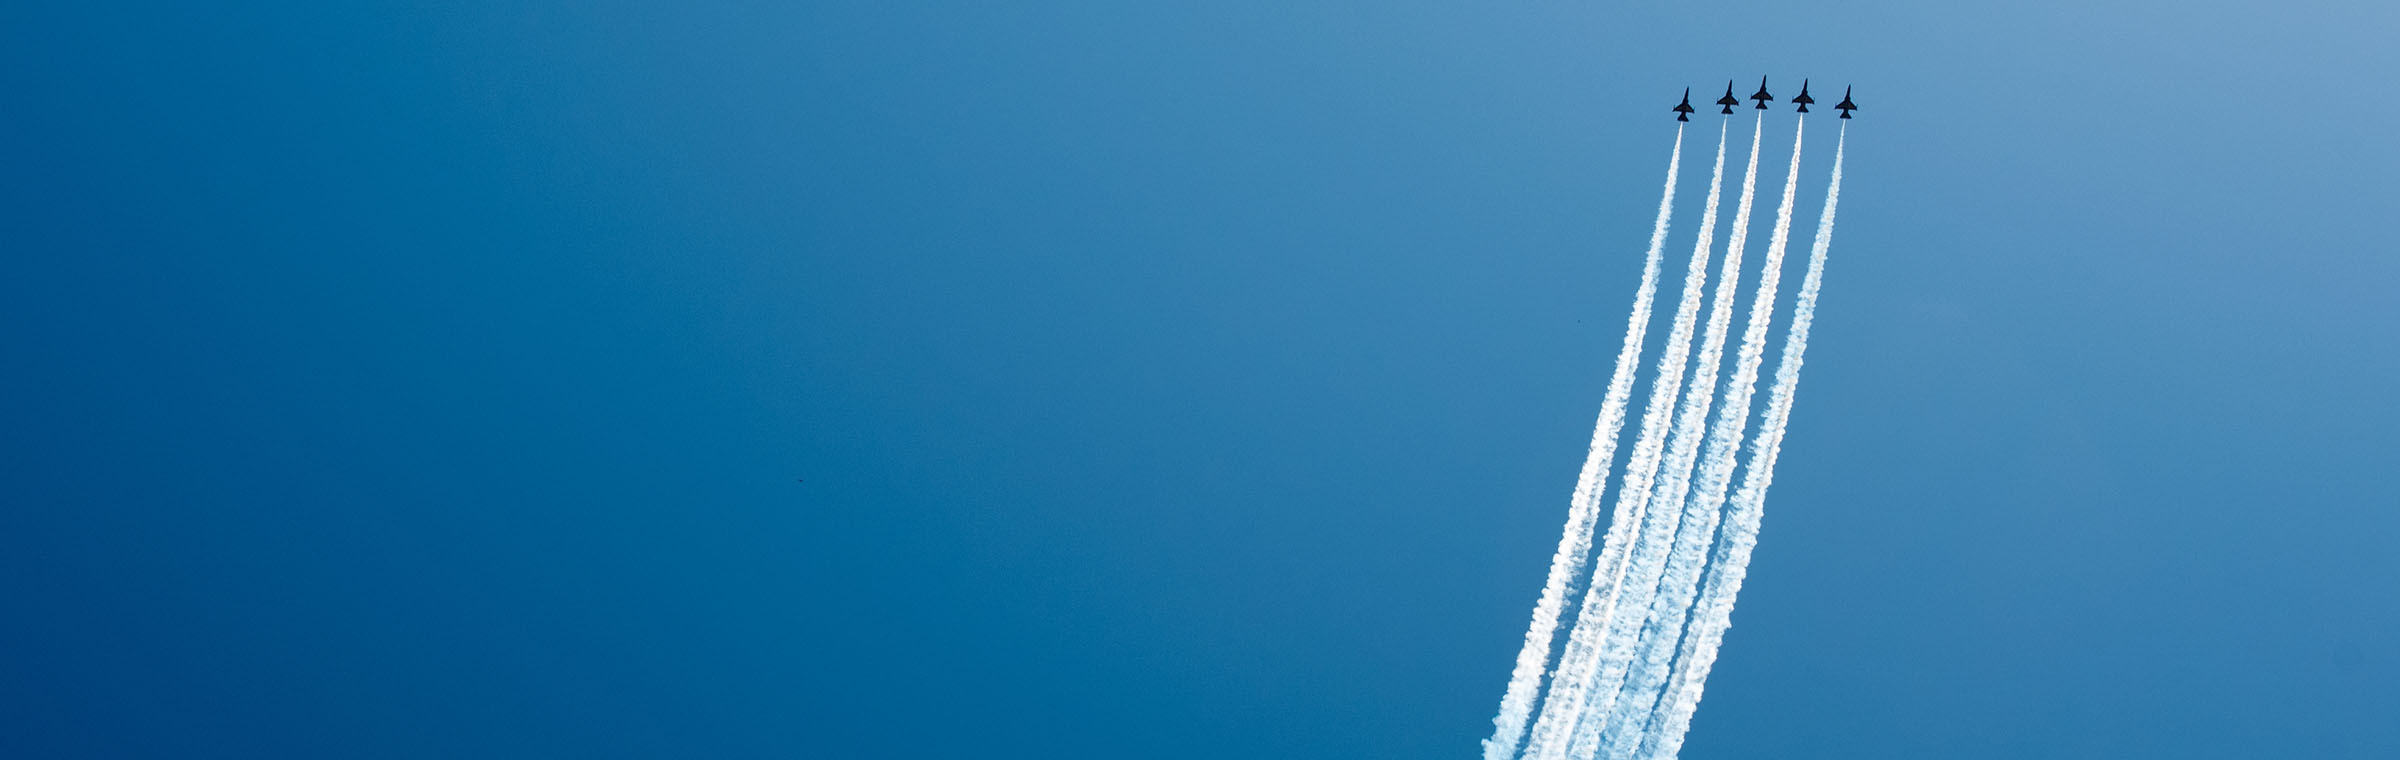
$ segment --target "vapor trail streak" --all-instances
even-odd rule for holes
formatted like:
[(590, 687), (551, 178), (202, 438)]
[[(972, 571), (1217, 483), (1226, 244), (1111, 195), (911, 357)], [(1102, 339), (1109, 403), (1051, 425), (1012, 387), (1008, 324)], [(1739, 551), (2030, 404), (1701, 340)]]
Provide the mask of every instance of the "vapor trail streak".
[[(1666, 551), (1681, 520), (1681, 501), (1721, 358), (1725, 321), (1730, 321), (1730, 295), (1719, 282), (1710, 340), (1705, 340), (1688, 389), (1680, 377), (1689, 354), (1693, 320), (1697, 318), (1713, 235), (1724, 158), (1722, 134), (1706, 217), (1696, 241), (1691, 270), (1677, 317), (1675, 339), (1669, 342), (1672, 362), (1663, 354), (1651, 402), (1669, 404), (1673, 416), (1659, 418), (1667, 437), (1663, 450), (1656, 438), (1644, 438), (1645, 447), (1637, 450), (1638, 464), (1629, 461), (1627, 478), (1618, 497), (1644, 499), (1643, 519), (1622, 571), (1603, 634), (1596, 680), (1586, 695), (1586, 705), (1569, 742), (1567, 756), (1575, 760), (1594, 757), (1606, 718), (1613, 713), (1666, 557)], [(1678, 392), (1685, 392), (1683, 406), (1672, 407)], [(1727, 313), (1725, 320), (1716, 320), (1715, 311)]]
[(1843, 140), (1837, 138), (1837, 153), (1806, 276), (1796, 299), (1795, 311), (1760, 428), (1742, 484), (1728, 505), (1723, 534), (1717, 538), (1693, 622), (1680, 653), (1681, 664), (1673, 678), (1674, 686), (1649, 725), (1640, 755), (1646, 758), (1672, 758), (1678, 753), (1727, 628), (1733, 604), (1743, 582), (1761, 522), (1764, 501), (1788, 423), (1815, 310), (1831, 238), (1842, 177)]
[(1697, 243), (1684, 279), (1681, 299), (1653, 380), (1653, 385), (1612, 517), (1612, 522), (1572, 631), (1527, 747), (1527, 757), (1554, 760), (1567, 751), (1571, 737), (1593, 689), (1603, 636), (1616, 627), (1611, 622), (1617, 615), (1617, 600), (1624, 587), (1626, 565), (1636, 526), (1642, 523), (1660, 452), (1681, 383), (1707, 273), (1709, 253), (1721, 190), (1725, 150), (1725, 129), (1721, 126), (1710, 190)]
[(1572, 583), (1582, 574), (1590, 552), (1601, 497), (1623, 423), (1651, 312), (1677, 184), (1683, 132), (1679, 125), (1640, 281), (1616, 365), (1610, 380), (1588, 452), (1571, 499), (1569, 516), (1495, 721), (1495, 734), (1483, 742), (1486, 760), (1509, 760), (1518, 749), (1554, 642), (1557, 626)]
[[(1640, 745), (1641, 733), (1656, 702), (1692, 597), (1700, 564), (1717, 527), (1726, 477), (1716, 477), (1713, 492), (1704, 481), (1700, 498), (1686, 498), (1706, 431), (1711, 456), (1722, 450), (1728, 460), (1748, 415), (1751, 393), (1779, 278), (1800, 151), (1798, 134), (1775, 238), (1771, 238), (1760, 289), (1754, 301), (1733, 378), (1739, 389), (1729, 392), (1713, 426), (1704, 426), (1711, 411), (1717, 375), (1730, 325), (1754, 199), (1764, 113), (1754, 130), (1743, 186), (1699, 356), (1668, 449), (1667, 474), (1653, 494), (1656, 511), (1680, 511), (1680, 519), (1660, 529), (1672, 533), (1672, 544), (1656, 552), (1640, 588), (1654, 589), (1643, 618), (1623, 617), (1640, 625), (1625, 679), (1611, 713), (1586, 717), (1586, 725), (1601, 743), (1598, 752), (1614, 760), (1629, 757)], [(1730, 425), (1735, 442), (1732, 446), (1718, 440)], [(1666, 545), (1669, 537), (1655, 534), (1645, 539)]]

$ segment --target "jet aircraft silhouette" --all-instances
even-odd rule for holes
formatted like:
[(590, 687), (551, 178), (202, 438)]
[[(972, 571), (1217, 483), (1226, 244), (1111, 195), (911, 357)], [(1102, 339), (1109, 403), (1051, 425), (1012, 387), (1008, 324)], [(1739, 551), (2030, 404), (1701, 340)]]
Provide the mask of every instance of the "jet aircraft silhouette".
[(1689, 103), (1689, 90), (1687, 86), (1682, 102), (1671, 110), (1677, 113), (1676, 121), (1683, 122), (1688, 122), (1687, 114), (1694, 112), (1694, 110)]
[(1721, 106), (1721, 114), (1729, 115), (1733, 113), (1732, 107), (1740, 102), (1733, 94), (1733, 82), (1729, 80), (1727, 89), (1725, 95), (1715, 102)]
[(1844, 97), (1839, 103), (1834, 106), (1840, 113), (1840, 119), (1850, 119), (1851, 115), (1850, 111), (1859, 108), (1850, 100), (1850, 88), (1846, 85)]
[(1793, 98), (1792, 102), (1799, 104), (1797, 111), (1799, 113), (1809, 113), (1808, 105), (1812, 104), (1816, 101), (1808, 95), (1808, 80), (1804, 79), (1803, 88), (1799, 95)]
[(1754, 107), (1757, 110), (1766, 110), (1765, 102), (1773, 102), (1774, 98), (1768, 91), (1766, 85), (1766, 78), (1762, 76), (1761, 84), (1757, 92), (1750, 96), (1751, 100), (1757, 101)]

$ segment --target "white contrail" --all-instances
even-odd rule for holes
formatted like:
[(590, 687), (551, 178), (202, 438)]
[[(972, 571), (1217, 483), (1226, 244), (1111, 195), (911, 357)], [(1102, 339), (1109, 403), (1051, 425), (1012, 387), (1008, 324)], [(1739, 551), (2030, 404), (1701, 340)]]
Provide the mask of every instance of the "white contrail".
[[(1654, 512), (1680, 512), (1680, 518), (1659, 527), (1673, 536), (1655, 535), (1645, 539), (1657, 542), (1638, 589), (1652, 589), (1645, 616), (1633, 618), (1631, 607), (1623, 618), (1640, 626), (1632, 640), (1631, 662), (1611, 713), (1587, 717), (1585, 728), (1601, 743), (1597, 752), (1614, 760), (1628, 757), (1640, 745), (1640, 734), (1653, 708), (1693, 594), (1697, 571), (1717, 526), (1718, 509), (1724, 496), (1721, 479), (1713, 497), (1686, 499), (1705, 432), (1713, 454), (1721, 445), (1717, 438), (1730, 420), (1737, 426), (1746, 421), (1758, 359), (1777, 286), (1785, 239), (1781, 233), (1771, 239), (1764, 276), (1735, 370), (1740, 391), (1729, 393), (1713, 427), (1706, 425), (1714, 399), (1715, 384), (1730, 325), (1754, 199), (1764, 112), (1754, 129), (1743, 185), (1699, 356), (1667, 450), (1666, 474), (1653, 493)], [(1787, 232), (1800, 147), (1797, 135), (1777, 232)]]
[(1683, 133), (1679, 125), (1661, 200), (1624, 339), (1607, 390), (1585, 462), (1572, 495), (1568, 519), (1495, 721), (1495, 734), (1483, 742), (1486, 760), (1509, 760), (1519, 747), (1553, 645), (1557, 626), (1572, 583), (1581, 575), (1590, 553), (1594, 529), (1608, 469), (1613, 460), (1651, 312), (1676, 189)]
[(1761, 425), (1741, 487), (1728, 504), (1723, 535), (1718, 537), (1690, 631), (1686, 637), (1672, 688), (1648, 727), (1640, 756), (1647, 758), (1673, 758), (1679, 751), (1730, 620), (1733, 603), (1742, 585), (1759, 529), (1764, 501), (1789, 419), (1830, 244), (1842, 177), (1843, 141), (1837, 138), (1837, 153), (1808, 268), (1796, 300), (1794, 314)]
[[(1682, 518), (1681, 502), (1722, 354), (1723, 323), (1730, 320), (1730, 294), (1720, 282), (1709, 340), (1704, 341), (1683, 406), (1673, 407), (1675, 396), (1685, 386), (1680, 375), (1689, 356), (1692, 320), (1697, 316), (1713, 234), (1719, 182), (1712, 182), (1710, 207), (1700, 231), (1668, 355), (1663, 355), (1651, 403), (1667, 402), (1673, 414), (1659, 419), (1667, 433), (1663, 450), (1658, 439), (1646, 436), (1628, 464), (1628, 474), (1618, 497), (1641, 499), (1643, 519), (1619, 578), (1602, 635), (1595, 681), (1585, 693), (1586, 705), (1568, 744), (1567, 758), (1587, 760), (1595, 755), (1606, 719), (1614, 712), (1672, 538)], [(1723, 177), (1722, 138), (1715, 177)], [(1716, 319), (1715, 311), (1727, 314), (1724, 320)]]
[(1526, 748), (1527, 757), (1554, 760), (1565, 752), (1593, 688), (1603, 637), (1616, 628), (1611, 621), (1618, 616), (1617, 600), (1624, 587), (1626, 562), (1636, 526), (1641, 525), (1669, 419), (1680, 386), (1707, 274), (1707, 265), (1722, 182), (1726, 132), (1721, 126), (1710, 190), (1697, 243), (1683, 283), (1682, 296), (1653, 380), (1653, 386), (1618, 495), (1609, 531), (1555, 675)]

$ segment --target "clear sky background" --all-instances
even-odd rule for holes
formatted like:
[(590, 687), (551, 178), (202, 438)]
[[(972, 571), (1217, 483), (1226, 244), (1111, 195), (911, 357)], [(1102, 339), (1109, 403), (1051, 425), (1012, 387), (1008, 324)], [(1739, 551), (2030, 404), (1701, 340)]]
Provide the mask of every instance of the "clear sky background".
[[(0, 13), (0, 601), (0, 756), (35, 757), (1469, 758), (1485, 735), (1561, 523), (1636, 276), (1680, 93), (1810, 78), (1824, 103), (1855, 83), (1860, 111), (1822, 311), (1757, 556), (1686, 758), (2400, 757), (2400, 491), (2400, 349), (2396, 5), (2370, 2), (1694, 3), (443, 3), (139, 4), (34, 2)], [(1812, 142), (1798, 228), (1811, 229), (1832, 145)], [(1793, 115), (1770, 117), (1769, 193)], [(1703, 152), (1718, 117), (1692, 123)]]

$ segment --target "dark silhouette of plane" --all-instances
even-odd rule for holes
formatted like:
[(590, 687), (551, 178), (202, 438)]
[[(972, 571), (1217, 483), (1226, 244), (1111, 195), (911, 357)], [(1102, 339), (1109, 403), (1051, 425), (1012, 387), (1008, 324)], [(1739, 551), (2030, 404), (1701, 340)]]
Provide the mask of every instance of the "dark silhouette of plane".
[(1689, 103), (1689, 91), (1687, 87), (1683, 97), (1682, 102), (1671, 110), (1677, 113), (1676, 121), (1683, 122), (1688, 122), (1687, 114), (1694, 112), (1694, 110)]
[(1733, 113), (1732, 107), (1740, 102), (1733, 94), (1733, 82), (1729, 80), (1727, 89), (1725, 95), (1715, 102), (1721, 106), (1721, 114), (1729, 115)]
[(1793, 98), (1792, 102), (1799, 104), (1797, 111), (1799, 113), (1809, 113), (1808, 105), (1812, 104), (1816, 101), (1808, 95), (1808, 80), (1804, 79), (1803, 89), (1799, 95)]
[(1840, 113), (1840, 119), (1850, 119), (1851, 115), (1850, 111), (1859, 108), (1850, 100), (1850, 88), (1846, 85), (1844, 97), (1839, 103), (1834, 106)]
[(1758, 110), (1766, 110), (1765, 102), (1774, 102), (1774, 98), (1768, 91), (1766, 85), (1766, 78), (1762, 76), (1761, 85), (1758, 91), (1749, 98), (1757, 102), (1754, 107)]

